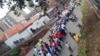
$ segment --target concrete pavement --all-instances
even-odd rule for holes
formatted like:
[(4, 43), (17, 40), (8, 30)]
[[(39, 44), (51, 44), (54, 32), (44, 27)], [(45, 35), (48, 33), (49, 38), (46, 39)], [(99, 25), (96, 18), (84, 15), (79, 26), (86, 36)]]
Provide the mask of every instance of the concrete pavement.
[[(76, 33), (80, 36), (81, 36), (79, 27), (76, 26), (79, 24), (83, 25), (82, 24), (82, 20), (81, 22), (82, 16), (82, 14), (80, 10), (80, 9), (79, 5), (78, 8), (77, 6), (73, 12), (78, 18), (78, 21), (76, 22), (69, 21), (66, 26), (66, 27), (68, 31), (69, 32)], [(64, 42), (65, 45), (65, 42), (69, 42), (71, 46), (74, 51), (72, 54), (74, 55), (72, 56), (77, 56), (78, 54), (78, 46), (75, 40), (68, 34), (66, 37), (65, 41)], [(62, 50), (60, 56), (69, 56), (71, 54), (68, 50), (66, 46), (64, 45)]]
[[(81, 20), (82, 18), (82, 14), (80, 10), (80, 7), (79, 6), (75, 8), (74, 13), (78, 18), (78, 21), (76, 22), (69, 21), (66, 26), (67, 30), (68, 29), (67, 33), (68, 32), (76, 33), (80, 35), (79, 36), (82, 36), (80, 34), (80, 30), (79, 27), (77, 27), (78, 24), (82, 24)], [(65, 45), (65, 42), (69, 42), (73, 50), (74, 50), (72, 54), (74, 55), (72, 56), (77, 56), (78, 54), (78, 46), (76, 42), (69, 34), (69, 33), (67, 34), (69, 35), (67, 35), (63, 44), (63, 47), (60, 53), (59, 52), (59, 56), (69, 56), (71, 54)], [(47, 34), (43, 37), (43, 41), (48, 42), (47, 39), (47, 38), (50, 33), (51, 32), (47, 32)], [(34, 53), (33, 49), (25, 56), (32, 56)], [(37, 47), (38, 47), (38, 46), (37, 45)]]

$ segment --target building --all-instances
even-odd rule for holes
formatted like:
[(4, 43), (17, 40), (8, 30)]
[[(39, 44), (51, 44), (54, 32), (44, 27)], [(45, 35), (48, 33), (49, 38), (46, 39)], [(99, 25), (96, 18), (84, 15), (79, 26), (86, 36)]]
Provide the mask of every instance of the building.
[[(41, 11), (37, 11), (40, 13), (37, 13), (35, 9), (30, 7), (27, 7), (21, 11), (18, 11), (22, 14), (18, 17), (16, 14), (15, 16), (13, 11), (7, 11), (7, 12), (2, 18), (1, 20), (0, 18), (0, 33), (1, 31), (0, 36), (0, 44), (1, 42), (0, 47), (1, 48), (0, 51), (1, 51), (2, 48), (4, 50), (3, 46), (4, 48), (4, 46), (9, 48), (10, 47), (12, 49), (17, 46), (21, 44), (22, 42), (27, 41), (29, 37), (33, 34), (30, 29), (33, 28), (31, 29), (36, 29), (41, 27), (45, 25), (44, 22), (47, 23), (48, 23), (50, 19), (48, 17), (44, 17), (43, 19), (43, 17), (40, 19), (39, 20), (40, 16), (39, 18), (40, 14), (44, 14), (43, 13), (40, 9), (41, 8), (37, 8)], [(51, 9), (47, 11), (50, 11), (48, 13), (54, 9)]]
[[(35, 10), (33, 6), (33, 8), (27, 5), (29, 4), (26, 2), (27, 6), (27, 8), (26, 6), (23, 10), (19, 10), (16, 6), (16, 10), (20, 15), (19, 16), (14, 14), (14, 11), (9, 11), (9, 9), (7, 5), (6, 4), (10, 2), (7, 2), (2, 10), (0, 7), (0, 11), (2, 15), (0, 17), (0, 33), (1, 33), (7, 29), (8, 29), (13, 26), (24, 21), (26, 21), (31, 17), (37, 13), (37, 11), (33, 11)], [(10, 7), (15, 5), (14, 4), (13, 1), (12, 3), (11, 1), (12, 5), (11, 3)], [(38, 8), (38, 13), (41, 9), (39, 8)], [(34, 0), (35, 5), (39, 4), (38, 3), (36, 4)], [(2, 12), (3, 11), (5, 12)]]
[[(11, 48), (11, 46), (8, 45), (9, 42), (10, 42), (10, 45), (12, 42), (10, 42), (10, 41), (15, 41), (17, 37), (17, 39), (24, 38), (24, 37), (29, 37), (30, 36), (30, 33), (28, 33), (28, 31), (22, 31), (27, 28), (28, 26), (31, 25), (33, 22), (36, 21), (36, 19), (38, 19), (39, 18), (39, 15), (34, 16), (38, 12), (32, 10), (35, 10), (34, 8), (28, 6), (21, 11), (18, 8), (15, 10), (18, 11), (21, 14), (19, 17), (18, 16), (14, 14), (14, 11), (10, 11), (7, 5), (6, 5), (7, 3), (5, 3), (5, 6), (3, 7), (3, 9), (0, 8), (0, 13), (2, 14), (0, 15), (0, 51), (2, 51), (2, 52), (0, 52), (0, 56), (1, 56), (1, 54), (5, 53), (7, 51), (9, 50), (9, 47)], [(23, 36), (22, 38), (21, 35), (25, 35), (26, 34), (27, 36)], [(11, 5), (11, 8), (14, 4)], [(7, 44), (7, 40), (9, 41)], [(40, 8), (38, 8), (40, 10)], [(33, 15), (34, 17), (32, 17)], [(25, 32), (23, 33), (23, 32)], [(34, 18), (34, 19), (33, 19)], [(12, 40), (11, 39), (12, 39)], [(9, 41), (10, 40), (10, 41)], [(8, 46), (9, 46), (9, 47)], [(13, 48), (14, 48), (14, 47)]]

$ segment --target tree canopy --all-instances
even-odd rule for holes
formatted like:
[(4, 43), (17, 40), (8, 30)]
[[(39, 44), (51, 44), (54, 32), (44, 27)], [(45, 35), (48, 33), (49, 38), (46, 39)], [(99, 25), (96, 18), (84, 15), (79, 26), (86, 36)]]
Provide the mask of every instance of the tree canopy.
[[(13, 8), (13, 11), (15, 7), (14, 6), (18, 7), (19, 9), (20, 7), (20, 11), (21, 10), (26, 7), (26, 2), (28, 2), (28, 5), (31, 7), (35, 6), (34, 5), (33, 0), (0, 0), (0, 6), (2, 9), (5, 4), (3, 3), (7, 3), (8, 6), (12, 5), (12, 3), (16, 3), (11, 7), (14, 7), (10, 9), (12, 10)], [(34, 1), (39, 3), (39, 6), (45, 6), (46, 5), (46, 1), (45, 3), (46, 0), (36, 0)]]
[[(19, 14), (17, 12), (19, 11), (16, 11), (16, 8), (20, 8), (18, 9), (21, 10), (27, 6), (34, 7), (32, 6), (37, 6), (33, 3), (36, 2), (40, 5), (37, 5), (44, 9), (43, 7), (47, 7), (48, 4), (47, 4), (46, 0), (0, 0), (0, 8), (4, 9), (3, 8), (6, 4), (8, 6), (10, 11), (15, 11), (14, 14)], [(45, 8), (45, 10), (46, 10), (46, 9)]]

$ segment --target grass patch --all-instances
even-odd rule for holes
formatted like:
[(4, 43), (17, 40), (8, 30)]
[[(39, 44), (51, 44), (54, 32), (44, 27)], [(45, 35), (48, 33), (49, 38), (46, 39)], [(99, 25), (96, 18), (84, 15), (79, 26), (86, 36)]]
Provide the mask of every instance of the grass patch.
[(89, 10), (87, 0), (82, 0), (81, 6), (80, 7), (83, 14), (83, 20), (82, 18), (83, 24), (87, 21), (86, 20), (85, 18), (89, 15)]
[(83, 0), (81, 6), (80, 5), (81, 9), (81, 10), (84, 16), (86, 16), (90, 13), (89, 12), (87, 5), (87, 1), (85, 0)]
[(84, 49), (83, 47), (79, 54), (79, 56), (87, 56), (87, 52), (86, 54), (87, 50), (85, 46)]
[[(85, 27), (84, 26), (87, 21), (87, 16), (88, 16), (90, 12), (89, 11), (87, 0), (82, 0), (81, 6), (80, 7), (83, 14), (83, 20), (82, 18), (83, 25), (80, 31), (81, 32), (81, 36), (84, 37), (86, 37), (86, 33), (87, 31)], [(86, 43), (84, 39), (82, 38), (78, 44), (79, 46), (79, 55), (77, 56), (87, 56), (87, 52)]]
[(84, 28), (81, 28), (80, 32), (82, 37), (86, 37), (86, 32)]
[(81, 32), (82, 37), (86, 37), (87, 33), (89, 30), (86, 26), (88, 19), (88, 17), (90, 14), (91, 13), (89, 5), (87, 0), (82, 0), (81, 6), (80, 7), (83, 15), (82, 22), (83, 23), (83, 27), (82, 27), (80, 32)]
[(86, 44), (85, 40), (81, 39), (83, 40), (80, 40), (79, 45), (80, 49), (79, 50), (79, 55), (77, 56), (87, 56), (87, 51)]
[(87, 6), (87, 0), (82, 0), (81, 6), (80, 7), (83, 15), (83, 19), (82, 20), (83, 26), (80, 31), (81, 32), (81, 36), (84, 37), (86, 37), (86, 30), (84, 26), (87, 21), (86, 17), (89, 15), (89, 10)]

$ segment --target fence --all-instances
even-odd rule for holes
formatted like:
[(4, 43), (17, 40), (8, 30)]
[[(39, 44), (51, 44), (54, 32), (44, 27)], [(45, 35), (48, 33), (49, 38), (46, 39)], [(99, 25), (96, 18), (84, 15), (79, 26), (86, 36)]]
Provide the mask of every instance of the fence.
[(100, 3), (98, 3), (95, 1), (91, 0), (87, 0), (88, 2), (91, 6), (98, 18), (100, 19)]

